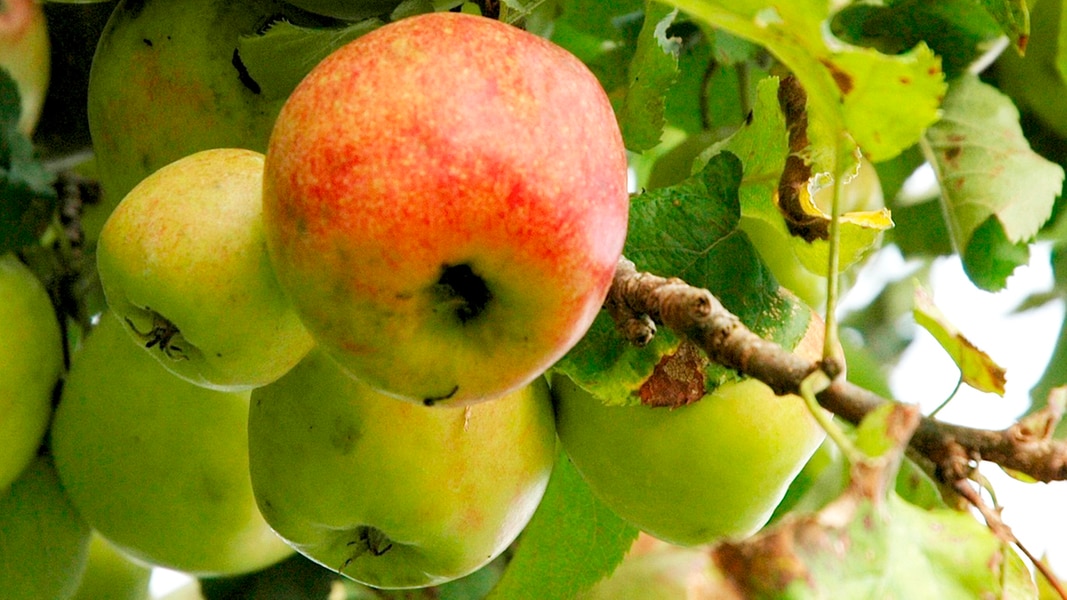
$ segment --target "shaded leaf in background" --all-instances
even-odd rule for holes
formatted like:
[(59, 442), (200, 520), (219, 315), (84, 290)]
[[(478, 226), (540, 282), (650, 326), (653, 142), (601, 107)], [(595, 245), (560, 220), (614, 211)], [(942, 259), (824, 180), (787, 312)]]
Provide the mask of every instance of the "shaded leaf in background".
[(603, 2), (596, 0), (569, 0), (561, 4), (562, 13), (552, 22), (548, 35), (551, 40), (576, 56), (592, 70), (616, 107), (625, 98), (629, 84), (628, 69), (634, 54), (641, 29), (644, 22), (644, 0), (621, 0), (610, 2)]
[(953, 81), (945, 100), (943, 118), (926, 132), (926, 154), (936, 172), (941, 190), (941, 199), (954, 245), (960, 254), (967, 274), (978, 287), (990, 291), (1000, 290), (1016, 267), (1027, 262), (1029, 255), (1027, 246), (1050, 216), (1064, 179), (1063, 169), (1032, 151), (1020, 128), (1018, 112), (1010, 99), (972, 75), (965, 75)]
[(17, 85), (5, 69), (0, 68), (0, 255), (35, 243), (50, 222), (56, 207), (58, 196), (54, 188), (55, 176), (36, 160), (32, 143), (17, 127), (21, 110)]
[(843, 10), (833, 18), (832, 27), (834, 34), (852, 44), (872, 47), (887, 54), (896, 54), (907, 51), (924, 41), (941, 58), (943, 70), (948, 78), (958, 75), (995, 46), (1004, 34), (999, 23), (975, 0), (940, 0), (936, 2), (917, 2), (913, 0), (896, 0), (880, 5), (856, 3)]
[(979, 0), (979, 3), (1000, 26), (1004, 34), (1008, 36), (1012, 43), (1020, 52), (1025, 50), (1028, 44), (1030, 32), (1030, 15), (1027, 0)]
[(486, 600), (512, 600), (518, 598), (572, 598), (612, 572), (620, 563), (638, 534), (638, 530), (620, 519), (592, 495), (591, 491), (564, 453), (560, 453), (542, 501), (517, 543), (517, 548), (505, 573)]
[(626, 147), (634, 152), (648, 149), (659, 143), (665, 122), (666, 93), (678, 76), (678, 57), (680, 46), (678, 39), (667, 37), (667, 30), (677, 15), (677, 10), (655, 1), (651, 0), (646, 4), (645, 18), (629, 68), (629, 87), (617, 114)]
[[(674, 186), (649, 191), (631, 200), (630, 227), (624, 252), (639, 268), (666, 277), (679, 277), (692, 285), (708, 289), (730, 310), (759, 335), (773, 340), (787, 348), (793, 348), (803, 335), (811, 314), (795, 297), (781, 293), (777, 282), (760, 260), (758, 253), (738, 226), (740, 216), (737, 193), (741, 178), (741, 164), (733, 154), (724, 151), (712, 158), (701, 172)], [(669, 331), (660, 329), (651, 344), (643, 348), (634, 347), (619, 336), (609, 316), (602, 312), (584, 339), (554, 367), (565, 373), (581, 386), (609, 404), (628, 405), (640, 402), (635, 393), (650, 376), (661, 359), (676, 348), (678, 341)], [(706, 367), (708, 392), (724, 381), (736, 378), (736, 374), (715, 363)]]
[(1000, 366), (986, 353), (978, 348), (963, 335), (948, 319), (934, 303), (929, 293), (916, 282), (915, 293), (915, 304), (913, 314), (916, 322), (931, 334), (952, 359), (959, 368), (964, 382), (976, 390), (995, 393), (1001, 396), (1005, 394), (1005, 370)]

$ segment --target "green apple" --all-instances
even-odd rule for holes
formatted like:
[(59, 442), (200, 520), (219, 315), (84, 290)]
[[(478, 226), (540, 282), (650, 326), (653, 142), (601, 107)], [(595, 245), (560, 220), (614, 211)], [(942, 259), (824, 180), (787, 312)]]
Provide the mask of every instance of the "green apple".
[(231, 147), (265, 151), (271, 128), (285, 98), (265, 97), (258, 83), (250, 78), (241, 63), (237, 45), (241, 35), (252, 35), (273, 19), (286, 17), (296, 9), (279, 0), (122, 0), (115, 9), (99, 41), (92, 63), (88, 94), (88, 121), (105, 201), (117, 202), (145, 177), (165, 165), (202, 149)]
[(256, 507), (248, 474), (247, 421), (249, 394), (219, 392), (190, 384), (170, 374), (131, 341), (118, 319), (106, 312), (74, 357), (51, 430), (52, 449), (57, 469), (73, 504), (88, 523), (122, 551), (143, 562), (203, 576), (244, 573), (262, 568), (291, 554), (291, 549), (269, 529)]
[[(795, 476), (821, 443), (825, 433), (799, 396), (778, 396), (759, 380), (747, 379), (723, 384), (696, 403), (672, 409), (643, 406), (609, 407), (561, 374), (552, 379), (558, 431), (562, 446), (594, 493), (618, 515), (640, 529), (663, 540), (682, 545), (700, 545), (721, 539), (747, 537), (765, 524)], [(821, 348), (821, 320), (814, 318), (797, 352), (812, 359), (819, 356)]]
[(51, 461), (42, 457), (34, 460), (16, 481), (0, 494), (0, 599), (67, 600), (74, 593), (87, 562), (91, 530), (78, 514), (65, 494)]
[(21, 111), (18, 126), (20, 131), (28, 136), (32, 134), (40, 117), (50, 78), (50, 46), (45, 17), (41, 3), (36, 0), (0, 0), (0, 69), (7, 70), (18, 86), (20, 97)]
[(6, 488), (34, 458), (45, 434), (52, 411), (52, 393), (63, 367), (63, 350), (60, 329), (49, 296), (35, 275), (12, 254), (0, 256), (0, 372), (0, 442), (0, 490)]
[(146, 600), (150, 598), (149, 587), (152, 570), (150, 566), (134, 562), (98, 533), (93, 533), (90, 543), (87, 566), (72, 600)]
[(611, 105), (596, 79), (578, 59), (541, 38), (489, 18), (453, 13), (431, 13), (396, 21), (347, 44), (318, 64), (293, 92), (279, 116), (268, 147), (264, 180), (264, 217), (270, 254), (280, 281), (312, 335), (347, 371), (384, 393), (419, 402), (460, 404), (493, 398), (522, 387), (540, 375), (584, 334), (606, 297), (627, 229), (626, 157)]
[(278, 284), (265, 247), (262, 217), (262, 189), (263, 155), (253, 151), (236, 149), (204, 150), (165, 166), (137, 185), (112, 212), (101, 233), (97, 250), (98, 271), (108, 304), (134, 337), (168, 370), (190, 382), (225, 391), (235, 391), (266, 385), (291, 369), (314, 345)]
[(289, 0), (290, 3), (313, 13), (351, 21), (356, 21), (389, 13), (400, 4), (402, 0)]
[(262, 513), (277, 533), (309, 558), (358, 582), (381, 588), (408, 588), (435, 585), (469, 574), (498, 556), (519, 534), (540, 502), (555, 459), (556, 443), (550, 398), (544, 379), (497, 400), (466, 407), (426, 407), (384, 396), (343, 372), (326, 354), (316, 349), (296, 368), (274, 384), (253, 391), (249, 420), (249, 452), (252, 483)]

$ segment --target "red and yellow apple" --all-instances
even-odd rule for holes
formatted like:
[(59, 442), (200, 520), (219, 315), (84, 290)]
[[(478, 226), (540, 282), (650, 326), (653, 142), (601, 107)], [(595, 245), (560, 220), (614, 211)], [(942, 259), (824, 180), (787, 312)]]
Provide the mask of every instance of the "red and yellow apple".
[(133, 342), (116, 317), (106, 312), (75, 355), (51, 429), (52, 450), (58, 474), (73, 504), (91, 527), (125, 553), (143, 562), (203, 576), (237, 574), (261, 569), (292, 554), (292, 550), (270, 530), (256, 506), (249, 477), (247, 424), (249, 392), (227, 393), (199, 387), (172, 375)]
[(108, 304), (132, 334), (166, 369), (192, 383), (230, 392), (265, 385), (283, 375), (308, 352), (314, 343), (278, 285), (266, 251), (261, 214), (263, 155), (249, 150), (215, 149), (199, 152), (165, 166), (142, 181), (114, 208), (101, 233), (97, 250), (98, 271)]
[(626, 156), (611, 105), (595, 77), (578, 59), (543, 39), (489, 18), (453, 13), (433, 13), (400, 20), (362, 37), (326, 57), (298, 86), (281, 111), (268, 146), (264, 184), (264, 217), (269, 251), (279, 279), (312, 335), (347, 371), (384, 393), (423, 403), (463, 404), (497, 397), (530, 383), (566, 352), (585, 332), (605, 299), (626, 233), (628, 204)]
[[(594, 493), (613, 511), (638, 528), (660, 539), (682, 545), (699, 545), (725, 538), (740, 538), (752, 534), (766, 523), (790, 484), (825, 436), (823, 431), (799, 396), (778, 396), (764, 383), (751, 378), (723, 384), (695, 403), (671, 409), (644, 406), (608, 406), (564, 376), (556, 375), (552, 382), (556, 405), (557, 427), (562, 446)], [(796, 352), (814, 360), (822, 350), (822, 321), (814, 317)]]
[(292, 371), (273, 384), (253, 391), (249, 420), (249, 455), (252, 483), (262, 514), (278, 534), (309, 558), (358, 582), (380, 588), (413, 588), (439, 584), (470, 574), (496, 557), (520, 534), (541, 500), (556, 456), (556, 439), (547, 384), (541, 379), (506, 397), (466, 407), (427, 407), (384, 396), (343, 372), (327, 355), (316, 349)]
[(60, 329), (49, 295), (35, 275), (12, 254), (0, 256), (0, 365), (0, 475), (0, 491), (11, 484), (34, 458), (45, 434), (52, 411), (52, 393), (63, 367), (63, 349)]

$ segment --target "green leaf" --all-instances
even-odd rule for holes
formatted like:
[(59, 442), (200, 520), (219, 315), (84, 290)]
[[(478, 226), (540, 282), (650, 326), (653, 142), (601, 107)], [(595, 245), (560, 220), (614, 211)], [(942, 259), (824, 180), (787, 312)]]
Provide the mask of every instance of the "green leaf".
[(976, 285), (988, 291), (1000, 290), (1015, 267), (1026, 262), (1028, 255), (1027, 245), (1050, 216), (1064, 179), (1064, 169), (1032, 151), (1019, 125), (1019, 113), (1009, 98), (971, 74), (954, 80), (945, 99), (943, 119), (929, 129), (926, 135), (926, 155), (935, 169), (942, 192), (941, 199), (955, 247), (959, 250), (967, 274)]
[(618, 111), (618, 118), (626, 147), (633, 151), (642, 151), (655, 146), (660, 140), (665, 120), (666, 93), (677, 77), (679, 44), (678, 40), (667, 37), (666, 31), (677, 15), (677, 10), (655, 1), (651, 0), (646, 4), (645, 20), (638, 38), (635, 53), (629, 67), (629, 87), (622, 105)]
[[(712, 158), (701, 172), (674, 186), (652, 190), (631, 200), (630, 230), (623, 253), (641, 269), (666, 277), (679, 277), (692, 285), (708, 289), (753, 331), (788, 348), (793, 348), (802, 336), (810, 318), (809, 310), (793, 297), (780, 292), (778, 283), (763, 264), (747, 236), (738, 227), (740, 217), (737, 192), (741, 179), (741, 164), (733, 154), (724, 152)], [(666, 330), (659, 330), (651, 345), (641, 348), (633, 347), (619, 335), (607, 314), (601, 313), (582, 341), (554, 367), (609, 404), (628, 405), (641, 401), (635, 394), (663, 357), (677, 349), (678, 339)], [(706, 390), (710, 391), (723, 382), (737, 378), (736, 374), (715, 363), (706, 366)]]
[(669, 0), (672, 4), (710, 26), (720, 28), (764, 46), (797, 76), (808, 97), (809, 133), (817, 152), (813, 157), (821, 170), (837, 173), (836, 156), (848, 156), (855, 143), (872, 162), (890, 159), (918, 141), (925, 129), (938, 119), (938, 109), (945, 87), (939, 59), (923, 42), (907, 52), (890, 56), (868, 48), (852, 46), (826, 36), (831, 4), (822, 0), (801, 0), (773, 3), (762, 0), (727, 1), (723, 0)]
[(517, 549), (501, 580), (486, 600), (511, 600), (517, 598), (572, 598), (612, 572), (620, 563), (638, 534), (638, 530), (623, 521), (596, 499), (566, 455), (561, 453), (551, 477), (544, 498), (518, 541)]
[(258, 84), (264, 99), (285, 99), (308, 72), (333, 51), (385, 24), (377, 18), (370, 18), (347, 26), (336, 28), (323, 28), (299, 26), (286, 21), (275, 22), (262, 34), (241, 36), (238, 41), (237, 52), (250, 78)]
[(56, 177), (35, 159), (32, 143), (18, 128), (20, 109), (18, 87), (6, 70), (0, 67), (0, 255), (35, 243), (50, 221), (53, 214), (58, 196), (53, 186)]

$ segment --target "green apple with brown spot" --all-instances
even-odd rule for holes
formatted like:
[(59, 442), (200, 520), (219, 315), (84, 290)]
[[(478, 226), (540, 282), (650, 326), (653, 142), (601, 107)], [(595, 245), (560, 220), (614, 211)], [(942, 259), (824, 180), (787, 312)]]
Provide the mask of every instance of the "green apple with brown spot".
[(455, 13), (431, 13), (393, 22), (348, 44), (324, 59), (297, 87), (278, 116), (268, 149), (264, 182), (264, 213), (269, 251), (279, 279), (312, 335), (347, 371), (384, 393), (422, 403), (466, 404), (497, 397), (527, 385), (563, 355), (585, 333), (605, 299), (626, 234), (628, 209), (626, 153), (609, 100), (593, 74), (574, 56), (541, 38), (489, 18)]
[(503, 552), (529, 521), (544, 492), (556, 455), (556, 439), (547, 385), (542, 378), (506, 397), (465, 407), (427, 407), (385, 396), (343, 372), (325, 353), (316, 349), (290, 373), (271, 385), (253, 391), (249, 420), (249, 455), (252, 483), (262, 514), (278, 534), (311, 559), (354, 580), (377, 588), (414, 588), (439, 584), (470, 574)]

